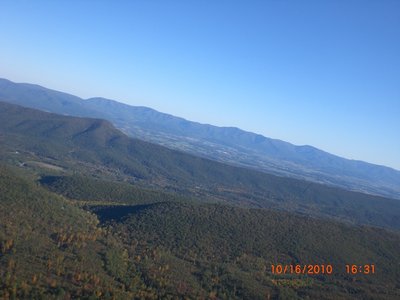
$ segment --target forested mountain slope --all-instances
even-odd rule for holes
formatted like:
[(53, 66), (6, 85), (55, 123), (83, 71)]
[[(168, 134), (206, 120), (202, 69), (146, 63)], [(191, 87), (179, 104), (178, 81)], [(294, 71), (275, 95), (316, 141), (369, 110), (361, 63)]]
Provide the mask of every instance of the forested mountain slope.
[(123, 131), (131, 136), (201, 156), (231, 164), (248, 167), (269, 173), (304, 179), (316, 182), (329, 184), (352, 190), (365, 192), (400, 199), (400, 171), (359, 161), (343, 159), (310, 146), (295, 146), (289, 143), (238, 129), (239, 128), (220, 127), (192, 122), (170, 115), (161, 113), (146, 107), (131, 106), (103, 98), (95, 98), (84, 100), (78, 97), (30, 84), (17, 84), (4, 79), (0, 79), (0, 100), (29, 107), (62, 114), (106, 119)]
[[(106, 223), (100, 223), (95, 215), (82, 209), (75, 199), (68, 199), (45, 190), (35, 183), (35, 175), (28, 169), (0, 165), (0, 297), (6, 299), (68, 299), (72, 298), (89, 299), (158, 299), (162, 298), (231, 299), (360, 299), (395, 299), (399, 297), (400, 235), (382, 229), (344, 225), (340, 223), (262, 209), (247, 209), (218, 204), (195, 203), (180, 197), (162, 203), (156, 196), (153, 202), (147, 198), (147, 204), (133, 205), (131, 201), (125, 203), (120, 199), (107, 205), (97, 205), (103, 199), (100, 195), (92, 199), (94, 206), (88, 206)], [(332, 266), (332, 273), (308, 274), (277, 274), (272, 272), (272, 266), (281, 265), (307, 265)], [(346, 264), (374, 265), (374, 273), (353, 275), (346, 273)], [(120, 183), (116, 183), (115, 190), (122, 190)], [(86, 195), (93, 193), (89, 187)], [(84, 184), (81, 192), (88, 186)], [(138, 203), (141, 197), (137, 194)]]
[[(152, 270), (169, 265), (180, 265), (166, 274), (154, 274), (153, 278), (162, 282), (171, 278), (179, 278), (184, 293), (189, 295), (191, 291), (197, 291), (200, 286), (214, 292), (217, 298), (237, 299), (262, 299), (269, 298), (290, 299), (307, 298), (316, 299), (365, 298), (388, 299), (400, 296), (399, 281), (400, 247), (398, 234), (391, 234), (383, 230), (364, 227), (352, 227), (295, 215), (267, 210), (237, 208), (221, 205), (204, 205), (173, 203), (160, 203), (139, 207), (112, 228), (127, 245), (132, 245), (132, 241), (137, 241), (129, 249), (133, 255), (144, 246), (148, 249), (156, 249), (152, 260), (145, 262), (147, 270)], [(272, 273), (271, 265), (297, 265), (312, 264), (325, 265), (332, 264), (334, 270), (331, 275), (325, 274), (316, 276), (292, 275), (278, 276)], [(359, 275), (355, 277), (346, 274), (346, 264), (369, 265), (373, 260), (380, 274)], [(286, 286), (279, 286), (280, 279), (289, 278)], [(110, 214), (110, 208), (97, 212)]]
[[(104, 120), (62, 116), (0, 102), (0, 283), (0, 298), (9, 299), (97, 299), (172, 299), (176, 298), (221, 299), (396, 299), (400, 296), (400, 271), (399, 201), (348, 191), (295, 179), (279, 177), (219, 163), (130, 138)], [(273, 274), (271, 265), (291, 266), (318, 265), (319, 274)], [(368, 266), (369, 274), (348, 274), (346, 265)], [(332, 266), (332, 274), (320, 271), (328, 265)], [(383, 229), (358, 224), (367, 224), (389, 228)]]
[(54, 299), (87, 298), (91, 296), (104, 296), (110, 299), (114, 296), (123, 297), (129, 296), (121, 287), (121, 283), (108, 274), (107, 269), (103, 266), (107, 263), (106, 252), (111, 251), (119, 251), (121, 244), (106, 235), (98, 225), (96, 216), (76, 207), (63, 198), (47, 191), (37, 186), (30, 176), (18, 170), (0, 165), (0, 299)]
[(110, 176), (115, 179), (125, 180), (149, 187), (209, 200), (254, 207), (267, 207), (299, 212), (308, 215), (334, 218), (350, 222), (400, 229), (400, 201), (348, 191), (293, 179), (274, 176), (247, 169), (226, 165), (127, 137), (108, 122), (103, 120), (62, 116), (25, 108), (5, 103), (0, 103), (0, 137), (4, 160), (23, 165), (29, 160), (52, 163), (66, 170), (66, 176), (74, 170), (100, 178)]

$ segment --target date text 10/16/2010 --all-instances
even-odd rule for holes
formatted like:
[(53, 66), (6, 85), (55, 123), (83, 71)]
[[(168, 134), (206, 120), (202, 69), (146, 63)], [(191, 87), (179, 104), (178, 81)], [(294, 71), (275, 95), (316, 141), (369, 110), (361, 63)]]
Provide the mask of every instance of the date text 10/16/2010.
[[(303, 265), (297, 264), (295, 265), (291, 264), (287, 265), (283, 264), (271, 264), (271, 274), (297, 274), (318, 275), (323, 274), (330, 275), (334, 273), (334, 267), (330, 264), (309, 264)], [(352, 264), (346, 264), (344, 270), (345, 273), (354, 275), (359, 274), (364, 274), (366, 275), (371, 274), (375, 274), (375, 264), (366, 264), (362, 265)]]

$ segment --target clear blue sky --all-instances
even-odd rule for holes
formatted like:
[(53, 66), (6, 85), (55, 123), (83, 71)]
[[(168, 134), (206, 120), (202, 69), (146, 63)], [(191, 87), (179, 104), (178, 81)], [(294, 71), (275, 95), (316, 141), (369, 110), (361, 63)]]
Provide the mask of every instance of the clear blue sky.
[(14, 81), (35, 83), (74, 94), (84, 98), (102, 96), (134, 105), (146, 106), (191, 120), (222, 126), (234, 126), (299, 145), (308, 144), (347, 158), (359, 159), (400, 169), (400, 0), (373, 0), (300, 1), (296, 0), (247, 1), (189, 0), (173, 1), (150, 0), (132, 1), (4, 1), (0, 2), (0, 76)]

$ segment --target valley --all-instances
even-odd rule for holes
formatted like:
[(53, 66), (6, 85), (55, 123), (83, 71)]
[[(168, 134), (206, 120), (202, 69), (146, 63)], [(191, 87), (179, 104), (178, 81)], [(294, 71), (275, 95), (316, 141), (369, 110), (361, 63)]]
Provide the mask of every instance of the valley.
[[(400, 245), (400, 204), (398, 200), (365, 194), (296, 179), (281, 177), (249, 169), (223, 164), (128, 137), (107, 121), (58, 115), (0, 102), (0, 154), (1, 216), (0, 297), (11, 298), (161, 299), (310, 299), (397, 299), (400, 295), (399, 283)], [(277, 265), (331, 264), (334, 270), (332, 275), (272, 274), (271, 265)], [(345, 268), (347, 264), (376, 265), (376, 274), (347, 274)]]

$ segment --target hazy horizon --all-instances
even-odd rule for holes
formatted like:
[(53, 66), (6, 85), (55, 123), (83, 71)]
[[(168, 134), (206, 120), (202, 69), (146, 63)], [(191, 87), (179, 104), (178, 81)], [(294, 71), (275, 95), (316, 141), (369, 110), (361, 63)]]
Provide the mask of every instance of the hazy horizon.
[(398, 132), (400, 127), (400, 43), (396, 38), (400, 33), (400, 3), (388, 1), (319, 2), (315, 1), (297, 2), (257, 1), (251, 4), (236, 2), (203, 3), (172, 1), (167, 3), (129, 2), (53, 2), (5, 1), (0, 12), (0, 30), (4, 41), (0, 51), (1, 77), (17, 82), (37, 84), (84, 98), (102, 97), (137, 106), (144, 106), (192, 121), (220, 126), (232, 126), (298, 145), (310, 145), (339, 156), (391, 167), (400, 170), (400, 140)]

